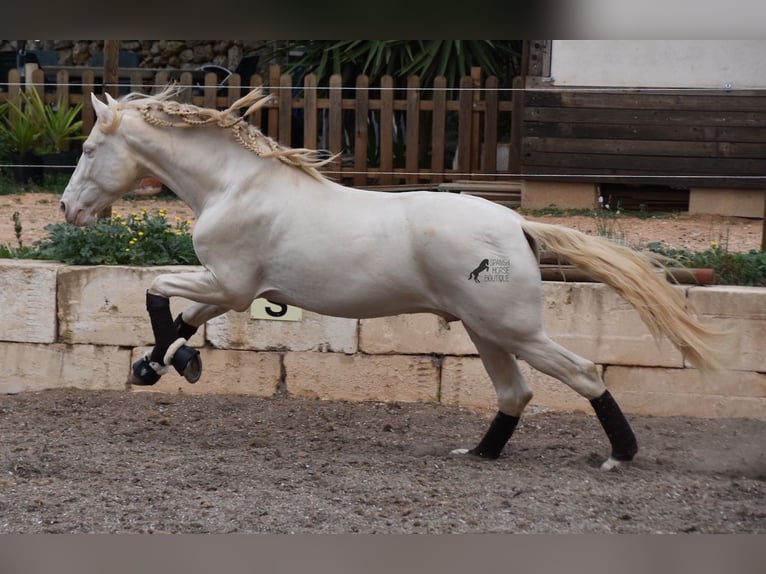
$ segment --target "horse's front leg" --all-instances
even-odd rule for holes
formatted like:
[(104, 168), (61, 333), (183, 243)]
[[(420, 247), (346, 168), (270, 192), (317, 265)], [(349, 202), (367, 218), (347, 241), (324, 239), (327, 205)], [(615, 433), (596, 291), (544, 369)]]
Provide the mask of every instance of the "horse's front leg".
[[(210, 271), (206, 271), (163, 275), (156, 278), (146, 293), (146, 304), (155, 340), (155, 346), (143, 357), (133, 364), (132, 384), (143, 385), (153, 385), (172, 366), (191, 383), (195, 383), (201, 376), (201, 361), (198, 350), (188, 346), (187, 342), (204, 322), (229, 310), (234, 307), (241, 307), (247, 296), (233, 296), (221, 287)], [(181, 296), (197, 302), (178, 315), (174, 322), (170, 309), (170, 296)]]

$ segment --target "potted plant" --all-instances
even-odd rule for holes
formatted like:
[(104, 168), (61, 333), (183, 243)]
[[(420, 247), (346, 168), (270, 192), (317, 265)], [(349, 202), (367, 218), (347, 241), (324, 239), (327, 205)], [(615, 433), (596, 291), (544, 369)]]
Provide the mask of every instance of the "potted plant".
[(9, 100), (0, 118), (0, 139), (2, 139), (10, 161), (13, 165), (12, 171), (15, 181), (26, 184), (30, 180), (38, 183), (42, 181), (41, 157), (37, 154), (41, 134), (38, 121), (33, 110), (22, 103)]
[(37, 90), (31, 90), (25, 94), (26, 106), (38, 124), (40, 135), (40, 139), (38, 143), (38, 152), (47, 171), (54, 173), (71, 173), (78, 157), (78, 150), (71, 147), (71, 143), (81, 141), (86, 138), (82, 133), (82, 121), (80, 114), (82, 107), (81, 103), (71, 106), (67, 100), (60, 97), (55, 105), (45, 103)]

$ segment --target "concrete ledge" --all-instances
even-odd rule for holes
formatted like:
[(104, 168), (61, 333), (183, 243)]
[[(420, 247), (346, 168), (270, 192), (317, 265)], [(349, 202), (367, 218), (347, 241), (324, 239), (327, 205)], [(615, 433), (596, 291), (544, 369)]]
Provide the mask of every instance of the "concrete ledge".
[[(153, 337), (146, 309), (146, 291), (156, 276), (166, 273), (177, 273), (200, 270), (200, 267), (190, 266), (144, 267), (114, 266), (74, 266), (59, 269), (58, 282), (58, 298), (59, 341), (67, 343), (133, 346), (153, 344)], [(172, 300), (171, 305), (174, 316), (192, 302), (181, 298)], [(204, 327), (189, 342), (194, 346), (201, 346), (205, 340)]]
[(284, 358), (287, 391), (290, 396), (335, 400), (368, 401), (438, 402), (439, 380), (439, 366), (435, 359), (428, 357), (393, 355), (348, 355), (336, 353), (287, 353)]
[(0, 340), (5, 341), (40, 343), (56, 343), (56, 306), (57, 272), (64, 267), (61, 264), (33, 261), (0, 260), (0, 309), (2, 309), (2, 321), (0, 321)]
[(715, 214), (725, 216), (733, 216), (755, 218), (762, 218), (764, 214), (764, 209), (766, 202), (766, 190), (699, 188), (691, 188), (689, 198), (689, 213), (708, 214)]
[[(248, 313), (229, 313), (210, 322), (191, 341), (203, 353), (203, 379), (193, 386), (172, 371), (153, 387), (131, 389), (135, 392), (243, 393), (267, 396), (284, 393), (294, 396), (353, 401), (435, 401), (494, 413), (497, 407), (493, 387), (462, 324), (448, 323), (428, 313), (364, 320), (338, 319), (303, 311), (303, 321), (293, 322), (252, 319)], [(545, 282), (543, 317), (548, 332), (556, 341), (596, 363), (608, 386), (627, 413), (713, 417), (766, 417), (766, 354), (762, 353), (766, 332), (766, 289), (749, 287), (679, 287), (706, 324), (741, 335), (733, 369), (708, 378), (683, 363), (680, 353), (667, 342), (656, 344), (634, 310), (606, 286), (601, 284)], [(0, 302), (5, 307), (0, 331), (0, 392), (9, 393), (69, 386), (91, 389), (124, 389), (132, 365), (154, 341), (145, 306), (145, 290), (157, 274), (198, 268), (71, 267), (54, 263), (0, 260)], [(531, 407), (592, 412), (588, 402), (562, 383), (535, 371), (521, 360), (521, 368), (534, 393)], [(174, 315), (189, 302), (173, 300)]]
[(357, 334), (358, 328), (358, 320), (324, 316), (303, 310), (301, 322), (283, 321), (251, 320), (248, 312), (239, 313), (229, 312), (208, 322), (206, 335), (208, 340), (214, 347), (235, 349), (265, 351), (320, 351), (348, 353), (355, 353), (358, 348)]
[(561, 209), (592, 209), (598, 206), (598, 188), (596, 183), (581, 183), (531, 180), (522, 180), (521, 185), (521, 208), (533, 210), (554, 207)]
[[(132, 385), (131, 390), (138, 392), (160, 392), (194, 394), (243, 394), (270, 397), (276, 393), (280, 384), (282, 367), (281, 356), (277, 353), (264, 352), (260, 353), (234, 350), (220, 350), (207, 347), (200, 350), (203, 367), (203, 375), (201, 380), (194, 384), (190, 384), (172, 368), (154, 385), (144, 387)], [(130, 357), (130, 365), (143, 356), (151, 347), (135, 348)], [(126, 378), (130, 371), (126, 370), (125, 374)]]
[(130, 350), (109, 346), (48, 344), (0, 343), (0, 363), (3, 367), (0, 376), (0, 393), (14, 393), (65, 387), (73, 387), (90, 390), (116, 390), (125, 389), (127, 367), (130, 356)]
[(621, 403), (622, 408), (627, 412), (644, 415), (704, 417), (708, 418), (729, 417), (763, 418), (766, 413), (766, 374), (750, 372), (724, 372), (703, 377), (698, 371), (691, 369), (659, 369), (611, 366), (606, 368), (604, 381)]

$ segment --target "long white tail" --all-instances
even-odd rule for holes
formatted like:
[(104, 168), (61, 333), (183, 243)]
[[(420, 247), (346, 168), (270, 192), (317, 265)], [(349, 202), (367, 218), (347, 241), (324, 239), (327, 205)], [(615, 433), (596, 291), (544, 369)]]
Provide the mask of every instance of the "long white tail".
[(610, 286), (637, 310), (641, 318), (655, 338), (667, 337), (695, 367), (706, 372), (722, 369), (730, 352), (729, 334), (708, 329), (689, 314), (685, 297), (681, 291), (672, 287), (663, 274), (656, 272), (656, 265), (647, 255), (596, 236), (592, 236), (562, 226), (528, 221), (522, 223), (523, 230), (551, 252), (570, 261), (573, 265), (584, 270), (600, 281)]

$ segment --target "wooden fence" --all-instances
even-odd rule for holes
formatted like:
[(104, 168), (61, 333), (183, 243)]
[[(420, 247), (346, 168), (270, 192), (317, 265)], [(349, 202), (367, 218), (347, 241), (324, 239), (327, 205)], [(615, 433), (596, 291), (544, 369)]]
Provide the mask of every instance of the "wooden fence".
[[(222, 88), (216, 74), (174, 70), (149, 71), (141, 69), (120, 70), (120, 84), (107, 86), (113, 96), (130, 91), (155, 92), (173, 81), (188, 88), (180, 94), (179, 99), (201, 106), (223, 109), (254, 87), (262, 85), (275, 97), (249, 121), (286, 146), (328, 150), (329, 154), (342, 153), (341, 158), (324, 169), (328, 176), (359, 187), (432, 187), (440, 183), (458, 180), (506, 181), (515, 168), (509, 159), (519, 156), (511, 144), (512, 91), (499, 90), (496, 77), (484, 78), (481, 69), (473, 68), (470, 76), (462, 78), (457, 89), (448, 89), (444, 77), (436, 77), (433, 86), (421, 86), (417, 77), (409, 77), (405, 88), (395, 88), (393, 78), (385, 75), (378, 85), (371, 86), (366, 76), (358, 76), (354, 86), (342, 86), (340, 76), (331, 76), (328, 87), (318, 88), (315, 75), (308, 74), (301, 85), (294, 85), (292, 76), (273, 65), (266, 79), (257, 74), (245, 79), (233, 73)], [(95, 122), (90, 93), (103, 94), (105, 88), (99, 68), (69, 68), (56, 69), (54, 81), (49, 70), (33, 70), (27, 85), (37, 89), (46, 101), (53, 102), (63, 98), (73, 104), (82, 103), (83, 132), (88, 134)], [(16, 69), (9, 73), (7, 92), (0, 92), (0, 100), (16, 97), (23, 85)]]

